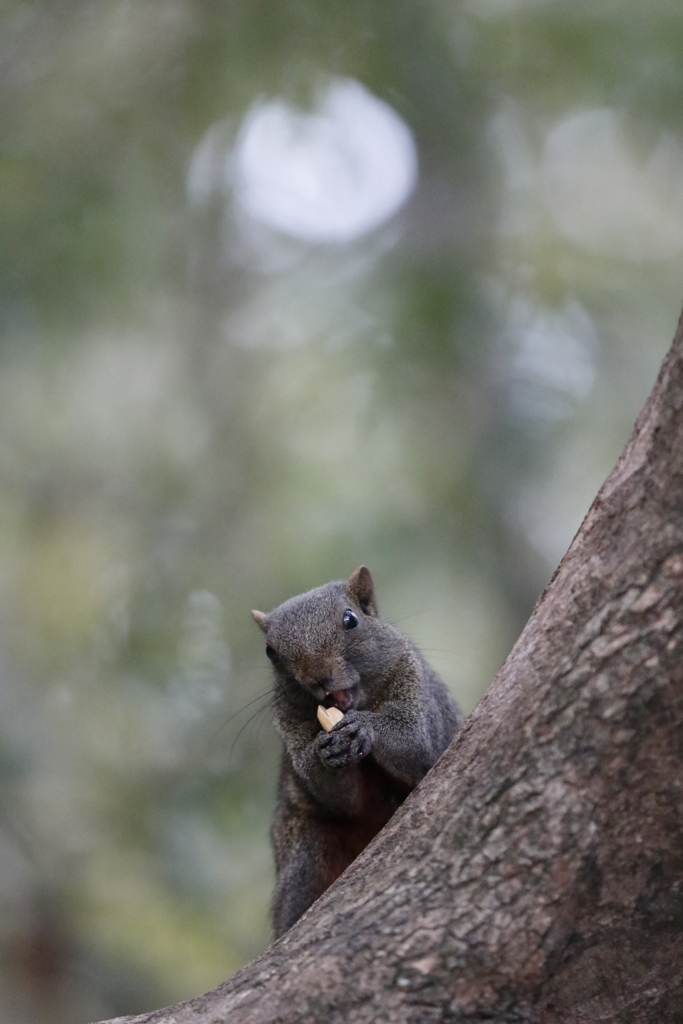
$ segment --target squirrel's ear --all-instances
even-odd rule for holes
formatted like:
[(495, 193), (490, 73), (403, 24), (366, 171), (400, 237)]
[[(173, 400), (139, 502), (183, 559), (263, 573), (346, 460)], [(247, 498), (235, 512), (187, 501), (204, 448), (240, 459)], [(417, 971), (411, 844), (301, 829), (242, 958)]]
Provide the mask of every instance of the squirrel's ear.
[(372, 616), (377, 614), (374, 595), (374, 584), (369, 570), (364, 566), (359, 566), (351, 575), (348, 581), (348, 590), (349, 594), (358, 604), (365, 613)]
[(264, 613), (260, 611), (256, 610), (252, 610), (252, 615), (261, 630), (265, 633), (267, 633), (269, 623), (268, 622), (268, 616)]

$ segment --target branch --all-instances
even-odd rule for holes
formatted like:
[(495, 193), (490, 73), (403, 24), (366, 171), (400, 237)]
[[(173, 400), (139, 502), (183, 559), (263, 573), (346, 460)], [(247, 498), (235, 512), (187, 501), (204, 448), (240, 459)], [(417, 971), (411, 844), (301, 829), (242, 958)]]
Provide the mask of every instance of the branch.
[(683, 598), (683, 317), (673, 344), (629, 442), (502, 669), (444, 756), (376, 839), (284, 938), (211, 993), (162, 1011), (118, 1019), (116, 1024), (274, 1024), (278, 1022), (495, 1022), (676, 1021), (683, 1003), (683, 661), (681, 657)]

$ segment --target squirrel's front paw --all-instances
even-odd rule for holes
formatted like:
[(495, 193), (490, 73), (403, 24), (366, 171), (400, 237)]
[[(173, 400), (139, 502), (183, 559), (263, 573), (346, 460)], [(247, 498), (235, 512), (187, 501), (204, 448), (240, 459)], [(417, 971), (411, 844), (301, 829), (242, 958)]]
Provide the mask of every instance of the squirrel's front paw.
[(357, 712), (351, 708), (330, 732), (320, 734), (318, 738), (318, 751), (323, 763), (332, 768), (344, 767), (358, 763), (370, 753), (372, 742), (372, 728), (360, 719)]

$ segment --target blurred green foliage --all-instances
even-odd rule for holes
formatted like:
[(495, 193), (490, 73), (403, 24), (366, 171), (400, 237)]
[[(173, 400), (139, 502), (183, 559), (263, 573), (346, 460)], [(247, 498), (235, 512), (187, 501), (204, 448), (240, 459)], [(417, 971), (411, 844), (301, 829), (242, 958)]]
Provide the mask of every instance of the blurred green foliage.
[[(8, 1024), (57, 1024), (140, 1011), (209, 989), (265, 947), (272, 873), (267, 839), (279, 753), (268, 710), (269, 668), (249, 614), (367, 563), (374, 572), (382, 611), (415, 639), (469, 711), (493, 677), (628, 434), (673, 333), (683, 288), (683, 8), (669, 0), (560, 4), (547, 0), (446, 0), (379, 2), (292, 0), (60, 0), (7, 3), (0, 7), (0, 627), (0, 1017)], [(207, 137), (228, 155), (253, 104), (278, 97), (305, 110), (334, 78), (353, 78), (394, 108), (414, 135), (420, 168), (417, 190), (392, 220), (350, 243), (309, 245), (245, 223), (224, 179), (197, 202), (187, 178)]]

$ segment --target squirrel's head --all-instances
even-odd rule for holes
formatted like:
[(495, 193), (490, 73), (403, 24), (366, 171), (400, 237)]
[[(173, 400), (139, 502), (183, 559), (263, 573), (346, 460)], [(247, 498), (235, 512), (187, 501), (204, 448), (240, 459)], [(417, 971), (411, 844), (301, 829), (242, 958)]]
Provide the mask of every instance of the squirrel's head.
[(363, 672), (364, 650), (367, 658), (368, 625), (377, 617), (372, 576), (368, 569), (362, 565), (352, 573), (348, 581), (335, 581), (290, 599), (268, 614), (254, 610), (252, 615), (266, 637), (266, 654), (274, 666), (276, 681), (295, 681), (317, 701), (328, 707), (337, 705), (343, 712), (359, 705), (359, 686)]

